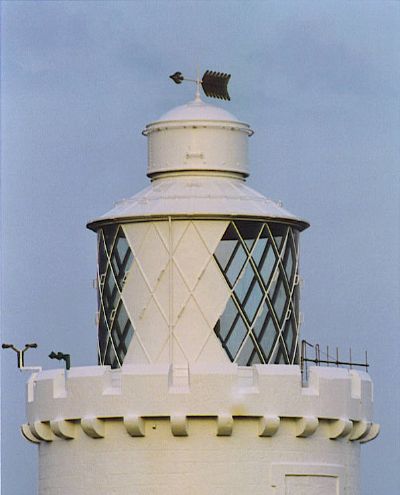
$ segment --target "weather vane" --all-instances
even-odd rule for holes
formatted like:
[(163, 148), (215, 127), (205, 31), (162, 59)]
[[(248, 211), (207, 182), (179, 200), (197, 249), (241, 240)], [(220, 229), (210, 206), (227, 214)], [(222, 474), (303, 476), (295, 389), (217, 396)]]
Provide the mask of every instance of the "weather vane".
[(169, 76), (176, 84), (180, 84), (184, 81), (196, 82), (196, 98), (200, 98), (200, 84), (206, 96), (226, 100), (230, 100), (230, 95), (229, 97), (227, 86), (231, 76), (230, 74), (206, 70), (201, 79), (198, 77), (194, 79), (184, 77), (181, 72), (176, 72)]

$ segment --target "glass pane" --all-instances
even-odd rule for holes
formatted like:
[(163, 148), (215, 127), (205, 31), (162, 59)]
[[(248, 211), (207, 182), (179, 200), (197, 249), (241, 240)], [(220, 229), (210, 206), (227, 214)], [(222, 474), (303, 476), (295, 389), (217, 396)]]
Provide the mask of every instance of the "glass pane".
[(133, 329), (131, 325), (130, 324), (126, 332), (125, 333), (124, 338), (125, 348), (128, 349), (128, 348), (133, 336)]
[(276, 264), (276, 256), (272, 246), (268, 243), (267, 249), (268, 250), (264, 252), (264, 256), (261, 258), (259, 267), (258, 268), (265, 286), (267, 289), (270, 282), (270, 280), (274, 272), (274, 268)]
[(238, 316), (236, 323), (225, 345), (233, 359), (235, 358), (238, 351), (247, 333), (247, 328), (241, 316)]
[(292, 227), (291, 232), (293, 240), (294, 250), (295, 250), (293, 258), (294, 257), (295, 259), (296, 255), (298, 258), (298, 248), (299, 234), (297, 230), (293, 228)]
[(133, 260), (133, 255), (130, 249), (129, 248), (126, 252), (125, 256), (122, 261), (122, 267), (125, 275), (129, 270)]
[(254, 243), (254, 239), (244, 239), (244, 242), (246, 246), (248, 251), (251, 252), (252, 247)]
[(244, 249), (240, 243), (235, 251), (230, 261), (227, 266), (226, 271), (226, 276), (229, 283), (231, 287), (233, 287), (247, 259), (247, 255)]
[(111, 366), (111, 368), (118, 368), (119, 364), (115, 354), (112, 344), (110, 339), (109, 342), (106, 353), (105, 360), (105, 364)]
[(131, 339), (133, 334), (133, 330), (128, 316), (125, 308), (121, 300), (120, 302), (112, 331), (112, 336), (114, 343), (115, 348), (120, 362), (122, 363), (128, 347), (127, 347)]
[(115, 328), (114, 331), (112, 333), (112, 337), (115, 348), (118, 349), (120, 343), (120, 339), (118, 333), (118, 332)]
[(242, 366), (246, 366), (250, 365), (250, 360), (252, 356), (255, 351), (255, 347), (250, 335), (249, 335), (247, 339), (238, 356), (235, 361), (238, 365)]
[(251, 249), (260, 232), (261, 228), (263, 227), (263, 223), (259, 222), (251, 221), (236, 221), (235, 224), (249, 251), (251, 251)]
[(265, 250), (266, 250), (268, 243), (268, 239), (266, 238), (260, 238), (257, 242), (254, 248), (252, 253), (252, 257), (257, 267), (260, 265), (260, 262)]
[(100, 287), (100, 282), (98, 279), (97, 284), (97, 305), (99, 313), (101, 309), (101, 301), (102, 291), (102, 287)]
[(219, 244), (214, 254), (215, 257), (223, 270), (225, 271), (227, 265), (233, 254), (234, 250), (238, 247), (239, 241), (235, 240), (222, 240)]
[(107, 262), (108, 260), (105, 247), (105, 242), (102, 230), (100, 230), (98, 234), (98, 262), (99, 266), (98, 269), (99, 271), (98, 276), (101, 277), (106, 272)]
[(277, 224), (269, 224), (269, 227), (275, 242), (276, 247), (280, 252), (282, 249), (283, 245), (286, 234), (288, 229), (288, 225), (281, 224), (275, 223)]
[(279, 349), (279, 345), (274, 345), (276, 346), (272, 348), (272, 351), (270, 355), (268, 360), (268, 364), (277, 364), (277, 358)]
[(269, 222), (268, 225), (271, 232), (274, 237), (284, 237), (287, 231), (288, 227), (288, 225), (283, 223), (273, 222)]
[(121, 291), (124, 283), (125, 277), (130, 267), (133, 260), (133, 256), (122, 229), (119, 229), (117, 238), (112, 252), (111, 261), (116, 278)]
[(250, 359), (249, 365), (260, 364), (266, 364), (263, 360), (261, 356), (259, 354), (257, 350), (255, 350), (255, 351)]
[(118, 234), (118, 238), (116, 244), (116, 249), (119, 256), (119, 259), (122, 260), (124, 259), (127, 252), (130, 248), (123, 233), (121, 229), (120, 229)]
[(281, 251), (281, 248), (284, 237), (282, 236), (277, 235), (279, 236), (274, 236), (274, 239), (275, 245), (278, 251)]
[(247, 318), (250, 324), (253, 322), (255, 316), (264, 296), (264, 292), (262, 291), (259, 283), (254, 278), (254, 283), (252, 284), (251, 289), (246, 299), (244, 306), (244, 311)]
[(278, 360), (278, 364), (288, 364), (285, 358), (283, 353), (280, 353)]
[(102, 295), (103, 304), (105, 309), (107, 319), (110, 320), (112, 311), (116, 308), (119, 298), (119, 291), (114, 278), (112, 272), (109, 268), (106, 276), (105, 283)]
[(279, 344), (279, 348), (277, 356), (275, 360), (276, 363), (279, 364), (290, 364), (288, 360), (287, 353), (284, 343), (283, 343), (281, 338), (280, 337)]
[(282, 280), (280, 280), (279, 283), (279, 287), (277, 291), (277, 295), (276, 299), (274, 303), (274, 308), (278, 317), (279, 320), (281, 320), (285, 306), (286, 300), (287, 299), (286, 294)]
[(293, 255), (291, 247), (291, 245), (288, 245), (286, 251), (284, 260), (284, 264), (285, 270), (289, 285), (289, 287), (292, 287), (293, 278), (293, 274), (292, 272), (294, 267), (293, 260)]
[(106, 349), (108, 338), (109, 336), (107, 327), (104, 316), (104, 312), (100, 309), (99, 320), (98, 334), (99, 350), (100, 354), (99, 359), (100, 364), (103, 362), (104, 358), (104, 354)]
[(129, 322), (129, 319), (124, 305), (121, 300), (118, 310), (116, 318), (116, 322), (121, 330), (123, 330), (128, 322)]
[(250, 263), (248, 262), (245, 267), (242, 271), (236, 285), (234, 290), (235, 294), (242, 305), (245, 298), (247, 297), (252, 284), (256, 281), (254, 271)]
[(104, 227), (103, 226), (103, 231), (107, 248), (108, 252), (110, 252), (113, 244), (116, 232), (118, 228), (118, 224), (113, 224), (115, 225), (111, 225)]
[(240, 234), (243, 239), (255, 239), (259, 236), (260, 231), (264, 224), (261, 222), (249, 220), (235, 220), (235, 224)]
[(258, 339), (259, 346), (264, 356), (265, 361), (269, 363), (271, 358), (270, 355), (275, 344), (276, 340), (278, 334), (275, 328), (272, 318), (268, 318), (268, 320), (264, 326), (263, 331)]
[(294, 334), (292, 326), (289, 321), (288, 329), (286, 333), (285, 331), (285, 342), (288, 354), (289, 354), (289, 357), (291, 357), (292, 352), (292, 346), (294, 342)]
[(107, 294), (112, 294), (116, 288), (115, 280), (111, 270), (108, 270), (106, 277), (105, 284), (105, 289)]
[(279, 273), (279, 269), (277, 266), (274, 271), (268, 284), (265, 285), (268, 291), (268, 294), (271, 300), (273, 299), (274, 293), (275, 295), (278, 279)]
[(217, 260), (223, 271), (225, 271), (229, 261), (234, 253), (234, 249), (238, 247), (239, 239), (237, 232), (232, 223), (230, 223), (227, 228), (214, 254), (214, 255)]
[(111, 262), (116, 279), (119, 280), (119, 274), (120, 270), (119, 268), (121, 264), (121, 262), (117, 254), (113, 253), (111, 260)]
[(272, 300), (274, 309), (278, 320), (281, 321), (283, 316), (284, 310), (285, 309), (288, 297), (287, 296), (282, 278), (279, 278), (277, 286)]
[(285, 268), (290, 290), (292, 290), (294, 284), (296, 271), (296, 256), (295, 241), (296, 237), (293, 233), (292, 229), (289, 229), (289, 233), (287, 241), (285, 254), (283, 259), (283, 263)]
[(299, 307), (299, 285), (295, 286), (294, 291), (292, 297), (294, 306), (294, 310), (297, 322), (298, 320), (299, 322), (299, 312), (300, 314)]
[(290, 362), (295, 364), (296, 360), (296, 343), (297, 333), (295, 321), (293, 317), (286, 322), (284, 334), (284, 338), (289, 356)]
[(223, 342), (225, 341), (234, 323), (236, 318), (237, 318), (238, 312), (237, 308), (232, 298), (231, 297), (228, 301), (223, 314), (217, 324), (218, 328), (217, 329), (217, 325), (214, 330)]
[(256, 318), (254, 322), (253, 323), (253, 333), (256, 337), (257, 338), (259, 337), (262, 330), (266, 324), (266, 320), (268, 313), (268, 307), (266, 303), (264, 302), (261, 307), (256, 316)]

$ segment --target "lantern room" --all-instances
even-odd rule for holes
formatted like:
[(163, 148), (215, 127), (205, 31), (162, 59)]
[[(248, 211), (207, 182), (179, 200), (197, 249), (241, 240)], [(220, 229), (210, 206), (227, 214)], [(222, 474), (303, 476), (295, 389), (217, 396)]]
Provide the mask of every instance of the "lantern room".
[(215, 364), (232, 362), (242, 366), (257, 364), (297, 364), (300, 323), (299, 298), (299, 234), (308, 224), (285, 210), (280, 205), (248, 187), (245, 182), (248, 175), (248, 140), (253, 133), (249, 125), (240, 121), (226, 110), (204, 103), (197, 94), (195, 100), (170, 111), (146, 127), (143, 133), (148, 138), (148, 172), (151, 182), (148, 187), (131, 198), (117, 203), (111, 211), (87, 225), (98, 235), (98, 349), (99, 363), (117, 368), (123, 365), (167, 363), (187, 365), (195, 363)]

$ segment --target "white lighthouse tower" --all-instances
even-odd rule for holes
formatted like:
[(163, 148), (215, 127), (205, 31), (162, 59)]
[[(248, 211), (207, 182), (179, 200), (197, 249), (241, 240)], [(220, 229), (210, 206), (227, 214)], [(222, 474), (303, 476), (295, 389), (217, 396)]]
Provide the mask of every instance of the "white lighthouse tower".
[(117, 204), (111, 211), (87, 225), (98, 234), (98, 366), (43, 371), (33, 374), (28, 383), (27, 422), (21, 429), (26, 438), (39, 444), (39, 495), (244, 495), (359, 495), (360, 444), (375, 438), (380, 428), (372, 422), (372, 383), (366, 372), (321, 366), (310, 367), (307, 382), (301, 375), (299, 341), (299, 233), (309, 225), (245, 184), (249, 172), (247, 150), (251, 128), (226, 111), (203, 102), (198, 95), (194, 101), (170, 111), (144, 128), (148, 143), (148, 188)]

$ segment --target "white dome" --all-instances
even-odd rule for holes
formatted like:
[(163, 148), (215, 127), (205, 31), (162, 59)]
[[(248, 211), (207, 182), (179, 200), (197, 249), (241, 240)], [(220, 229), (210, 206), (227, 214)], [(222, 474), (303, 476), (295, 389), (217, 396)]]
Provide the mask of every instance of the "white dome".
[(233, 115), (227, 111), (219, 107), (205, 103), (200, 99), (196, 99), (186, 104), (181, 105), (170, 110), (161, 116), (156, 122), (175, 121), (210, 120), (230, 122), (238, 122), (238, 119)]

